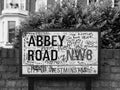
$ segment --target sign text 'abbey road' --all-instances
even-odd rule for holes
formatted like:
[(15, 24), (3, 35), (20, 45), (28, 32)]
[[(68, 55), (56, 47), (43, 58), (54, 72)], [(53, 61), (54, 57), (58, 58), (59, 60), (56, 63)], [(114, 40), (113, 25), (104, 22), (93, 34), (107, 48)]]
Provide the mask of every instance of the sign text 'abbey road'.
[(70, 74), (79, 75), (88, 75), (86, 74), (94, 75), (98, 74), (98, 47), (99, 49), (98, 41), (99, 35), (98, 31), (37, 31), (33, 32), (29, 31), (27, 32), (22, 32), (21, 39), (21, 47), (22, 45), (21, 52), (21, 60), (22, 58), (21, 65), (21, 70), (22, 75), (45, 75), (49, 74), (62, 75), (60, 74), (66, 75)]

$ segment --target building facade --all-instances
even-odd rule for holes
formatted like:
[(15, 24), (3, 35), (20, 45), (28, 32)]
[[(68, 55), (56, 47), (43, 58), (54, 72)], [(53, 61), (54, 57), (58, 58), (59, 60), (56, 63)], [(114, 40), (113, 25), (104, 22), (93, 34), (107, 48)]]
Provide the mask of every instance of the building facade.
[[(18, 26), (19, 27), (21, 21), (23, 21), (28, 15), (29, 17), (29, 13), (31, 13), (38, 12), (40, 8), (41, 9), (43, 8), (47, 9), (48, 6), (51, 6), (56, 3), (54, 2), (59, 2), (60, 5), (62, 5), (62, 1), (65, 1), (63, 0), (0, 0), (0, 47), (9, 48), (13, 47), (12, 46), (13, 40), (15, 36), (15, 30)], [(66, 0), (69, 1), (73, 1), (71, 2), (75, 4), (75, 5), (80, 4), (84, 5), (88, 5), (93, 2), (100, 2), (104, 0)], [(116, 2), (118, 2), (118, 0), (111, 0), (112, 4), (112, 7), (114, 7)]]

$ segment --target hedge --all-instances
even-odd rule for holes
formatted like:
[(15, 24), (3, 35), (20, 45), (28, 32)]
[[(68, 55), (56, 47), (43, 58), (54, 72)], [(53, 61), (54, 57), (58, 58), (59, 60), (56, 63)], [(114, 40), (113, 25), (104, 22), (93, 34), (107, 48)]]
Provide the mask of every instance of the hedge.
[(100, 30), (101, 30), (101, 48), (112, 49), (116, 49), (120, 48), (120, 11), (120, 7), (119, 2), (117, 7), (111, 7), (111, 2), (106, 0), (101, 3), (91, 3), (90, 5), (86, 6), (81, 6), (79, 3), (76, 7), (75, 5), (70, 3), (71, 2), (64, 2), (61, 7), (58, 3), (57, 5), (57, 3), (53, 6), (43, 10), (38, 10), (40, 11), (35, 13), (30, 14), (30, 16), (23, 21), (20, 26), (19, 29), (16, 29), (16, 33), (15, 44), (16, 47), (19, 47), (19, 32), (23, 30), (33, 30), (37, 29), (41, 30), (48, 29), (71, 29), (88, 28), (96, 28)]

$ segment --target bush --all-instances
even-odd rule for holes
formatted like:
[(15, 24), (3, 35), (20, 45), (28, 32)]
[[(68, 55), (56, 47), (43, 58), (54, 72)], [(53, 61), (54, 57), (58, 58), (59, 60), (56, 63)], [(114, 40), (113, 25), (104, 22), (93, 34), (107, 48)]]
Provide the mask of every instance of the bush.
[(14, 45), (20, 45), (18, 44), (19, 42), (18, 38), (19, 36), (19, 31), (24, 30), (33, 30), (38, 29), (42, 30), (47, 29), (70, 29), (87, 28), (99, 28), (97, 29), (101, 30), (101, 48), (114, 49), (120, 48), (120, 11), (119, 12), (120, 8), (118, 4), (118, 7), (112, 8), (111, 6), (111, 2), (105, 0), (103, 3), (92, 3), (91, 5), (83, 7), (79, 5), (76, 6), (67, 2), (63, 3), (63, 5), (61, 6), (57, 4), (52, 8), (48, 8), (47, 10), (43, 10), (30, 15), (24, 22), (21, 22), (20, 30), (19, 28), (17, 31), (16, 36), (17, 38), (15, 43), (17, 43)]

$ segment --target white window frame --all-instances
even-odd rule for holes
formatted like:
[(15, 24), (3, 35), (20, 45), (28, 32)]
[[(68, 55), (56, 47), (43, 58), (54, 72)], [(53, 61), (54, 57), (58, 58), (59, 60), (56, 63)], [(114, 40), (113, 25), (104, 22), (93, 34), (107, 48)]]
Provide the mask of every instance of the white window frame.
[(115, 1), (113, 0), (112, 1), (112, 7), (116, 6), (115, 5)]
[[(62, 4), (63, 0), (55, 0), (55, 2), (60, 1), (60, 6), (62, 6)], [(75, 6), (77, 6), (77, 1), (79, 0), (75, 0)]]
[[(115, 5), (115, 0), (112, 0), (112, 6), (110, 7), (114, 7)], [(90, 0), (87, 0), (87, 5), (90, 5)], [(99, 2), (99, 0), (96, 0), (96, 2)]]
[[(87, 0), (87, 5), (90, 5), (90, 0)], [(96, 2), (99, 2), (99, 0), (96, 0)]]
[[(7, 5), (7, 0), (4, 0), (4, 9), (10, 9), (12, 8), (7, 8), (6, 3)], [(20, 9), (21, 5), (21, 0), (17, 0), (19, 5), (19, 8), (16, 9)], [(26, 10), (26, 0), (24, 0), (24, 9), (22, 10)]]
[[(112, 0), (112, 7), (115, 7), (115, 3), (116, 5), (115, 1), (116, 0)], [(118, 0), (118, 2), (119, 2), (119, 1)]]
[[(19, 26), (21, 21), (22, 20), (24, 20), (22, 18), (18, 17), (3, 17), (1, 20), (0, 24), (1, 22), (0, 26), (1, 25), (0, 29), (1, 27), (0, 35), (3, 35), (2, 36), (2, 38), (0, 38), (0, 47), (7, 48), (13, 48), (13, 43), (10, 43), (9, 40), (9, 33), (8, 22), (11, 21), (15, 21), (15, 28)], [(1, 33), (2, 33), (2, 34), (1, 34)]]
[[(24, 0), (24, 9), (22, 10), (26, 10), (26, 0)], [(21, 2), (20, 1), (22, 0), (19, 0), (19, 3), (21, 7)]]
[[(16, 28), (16, 21), (14, 20), (10, 21), (7, 21), (8, 26), (8, 43), (11, 43), (12, 45), (13, 41), (12, 43), (9, 41), (10, 40), (10, 36), (9, 27), (9, 22), (14, 22), (15, 26), (14, 28)], [(15, 37), (14, 36), (14, 38), (15, 38)]]
[(62, 6), (62, 1), (64, 0), (60, 0), (60, 6)]
[[(39, 1), (42, 1), (40, 0), (36, 0), (35, 5), (35, 11), (38, 12), (40, 8), (39, 7)], [(44, 3), (45, 9), (47, 9), (47, 0), (41, 0), (45, 2)]]

